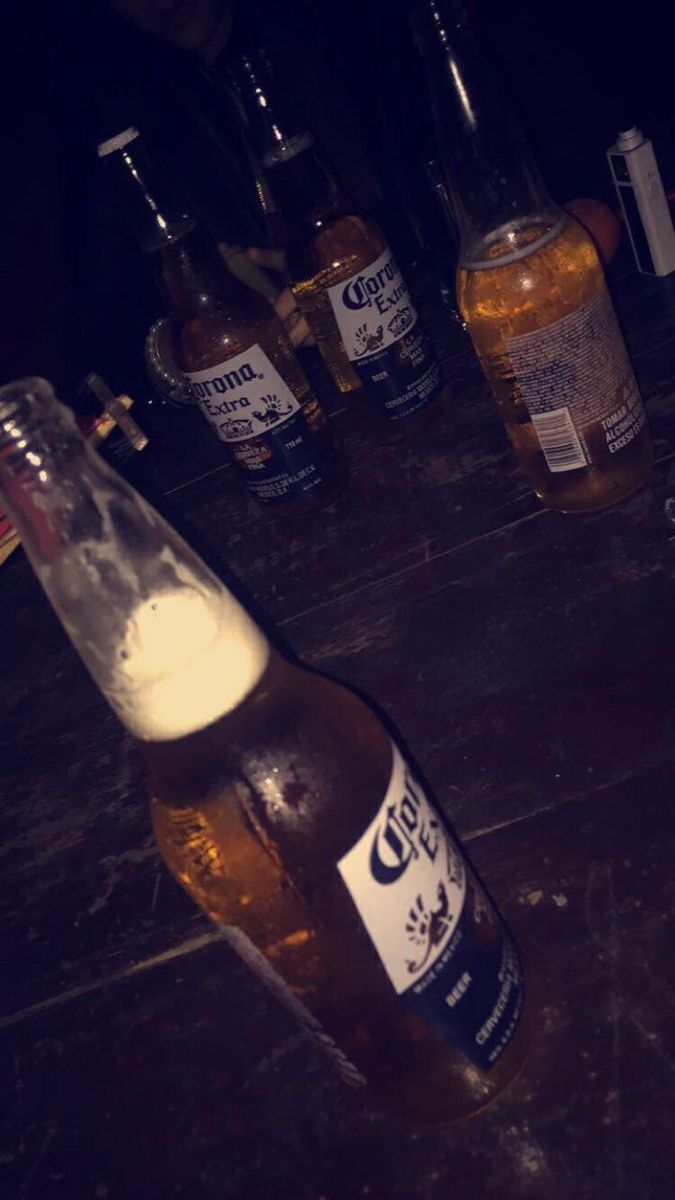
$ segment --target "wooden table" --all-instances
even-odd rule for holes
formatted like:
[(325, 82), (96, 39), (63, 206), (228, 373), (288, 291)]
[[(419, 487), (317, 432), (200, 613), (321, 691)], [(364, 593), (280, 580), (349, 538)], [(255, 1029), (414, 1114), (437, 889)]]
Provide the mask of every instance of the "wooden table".
[(349, 411), (334, 413), (351, 465), (350, 487), (334, 507), (304, 524), (278, 524), (254, 510), (197, 413), (138, 409), (153, 439), (147, 453), (126, 468), (217, 567), (227, 563), (251, 601), (302, 659), (372, 695), (405, 734), (527, 953), (540, 996), (530, 1056), (518, 1080), (487, 1113), (457, 1128), (410, 1129), (371, 1111), (331, 1076), (313, 1046), (233, 955), (166, 873), (152, 840), (138, 751), (99, 697), (19, 554), (0, 573), (3, 620), (2, 723), (2, 940), (7, 966), (1, 1038), (4, 1094), (11, 1100), (0, 1143), (2, 1196), (31, 1198), (236, 1200), (428, 1200), (537, 1197), (546, 1200), (665, 1200), (675, 1195), (675, 1026), (672, 922), (675, 531), (664, 518), (665, 483), (675, 445), (675, 282), (650, 280), (618, 267), (613, 286), (655, 435), (657, 459), (653, 484), (616, 509), (594, 516), (566, 517), (542, 510), (521, 477), (468, 344), (435, 313), (453, 396), (443, 422), (411, 446), (393, 448), (362, 441)]

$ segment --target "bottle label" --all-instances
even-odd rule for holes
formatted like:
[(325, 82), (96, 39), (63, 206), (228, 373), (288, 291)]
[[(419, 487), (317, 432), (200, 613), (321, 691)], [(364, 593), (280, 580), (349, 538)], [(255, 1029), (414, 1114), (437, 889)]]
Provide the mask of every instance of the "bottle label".
[(438, 393), (442, 385), (440, 366), (427, 335), (420, 327), (417, 313), (391, 250), (387, 247), (376, 260), (352, 276), (326, 289), (348, 357), (362, 381), (390, 421), (397, 421), (426, 406)]
[[(204, 370), (186, 373), (195, 400), (221, 440), (226, 443), (250, 490), (261, 503), (273, 504), (310, 491), (324, 481), (316, 445), (300, 404), (261, 346), (256, 343), (240, 354)], [(309, 399), (309, 405), (319, 409), (315, 400)]]
[(393, 771), (381, 808), (360, 839), (337, 864), (339, 870), (394, 989), (418, 1016), (458, 1045), (473, 1063), (486, 1071), (497, 1061), (513, 1034), (522, 1008), (524, 980), (518, 953), (508, 931), (469, 868), (438, 812), (431, 805), (397, 748), (393, 746)]
[(645, 425), (646, 417), (633, 371), (609, 296), (604, 290), (579, 309), (544, 328), (506, 339), (505, 343), (515, 383), (529, 413), (549, 470), (558, 473), (583, 468), (618, 453), (631, 443)]

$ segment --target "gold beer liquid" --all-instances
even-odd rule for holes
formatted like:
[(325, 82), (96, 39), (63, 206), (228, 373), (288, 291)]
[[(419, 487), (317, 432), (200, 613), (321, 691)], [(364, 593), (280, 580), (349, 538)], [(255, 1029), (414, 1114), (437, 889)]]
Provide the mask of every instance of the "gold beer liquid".
[[(379, 721), (355, 696), (331, 682), (291, 666), (273, 655), (255, 690), (237, 709), (199, 731), (173, 741), (145, 744), (151, 775), (153, 825), (162, 854), (174, 876), (214, 921), (237, 927), (264, 956), (290, 993), (318, 1020), (339, 1049), (332, 1055), (345, 1082), (363, 1085), (376, 1105), (414, 1120), (438, 1123), (478, 1111), (496, 1097), (517, 1072), (527, 1047), (527, 1019), (523, 1012), (504, 1052), (488, 1073), (475, 1068), (454, 1046), (404, 1007), (387, 977), (335, 865), (361, 832), (385, 796), (391, 765), (391, 744)], [(485, 932), (479, 917), (470, 935), (480, 944)], [(283, 848), (284, 870), (277, 847)]]
[[(538, 497), (551, 508), (568, 512), (601, 509), (629, 495), (648, 479), (652, 463), (651, 441), (645, 420), (632, 438), (631, 432), (640, 422), (641, 401), (634, 399), (623, 417), (621, 388), (599, 409), (591, 393), (584, 398), (585, 411), (595, 410), (590, 421), (584, 423), (582, 415), (569, 408), (588, 462), (576, 469), (551, 471), (522, 393), (507, 342), (513, 338), (542, 331), (585, 308), (594, 302), (606, 314), (605, 305), (609, 305), (603, 273), (591, 240), (576, 222), (566, 217), (547, 240), (536, 227), (520, 233), (518, 247), (526, 252), (501, 267), (498, 259), (513, 249), (502, 240), (495, 241), (485, 257), (495, 259), (495, 265), (474, 269), (461, 265), (458, 274), (458, 297), (460, 308), (519, 460)], [(625, 354), (623, 340), (613, 317), (607, 317), (607, 369), (618, 362), (618, 374), (633, 376)], [(592, 381), (597, 344), (581, 338), (574, 368)], [(545, 339), (535, 354), (555, 375), (557, 350), (547, 351)], [(563, 381), (556, 401), (562, 409), (568, 404)], [(609, 431), (620, 431), (612, 444), (604, 423), (617, 416)], [(611, 452), (609, 447), (629, 438), (626, 445)], [(527, 254), (528, 242), (541, 243)]]
[(323, 359), (340, 393), (347, 394), (360, 390), (362, 385), (348, 358), (337, 327), (326, 289), (357, 270), (359, 263), (352, 257), (336, 268), (330, 267), (320, 271), (310, 279), (294, 285), (293, 290), (299, 307), (311, 330)]

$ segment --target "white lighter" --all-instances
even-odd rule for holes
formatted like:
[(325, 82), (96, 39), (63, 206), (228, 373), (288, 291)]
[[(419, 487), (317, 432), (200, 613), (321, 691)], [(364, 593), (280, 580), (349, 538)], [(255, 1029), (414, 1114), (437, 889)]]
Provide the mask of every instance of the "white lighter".
[(619, 133), (616, 143), (608, 149), (607, 156), (629, 234), (638, 269), (644, 273), (665, 276), (675, 270), (675, 233), (668, 204), (663, 187), (651, 140), (645, 138), (640, 128), (633, 127)]

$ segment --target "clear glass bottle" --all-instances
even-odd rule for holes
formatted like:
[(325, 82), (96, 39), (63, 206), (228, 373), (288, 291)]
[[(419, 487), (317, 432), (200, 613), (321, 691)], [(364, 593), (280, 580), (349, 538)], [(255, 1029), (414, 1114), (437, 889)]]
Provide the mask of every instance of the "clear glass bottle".
[(134, 129), (128, 129), (98, 147), (123, 199), (137, 237), (168, 300), (174, 333), (175, 359), (190, 385), (193, 399), (225, 445), (256, 501), (280, 515), (298, 516), (331, 503), (344, 483), (344, 468), (336, 449), (328, 418), (312, 390), (282, 323), (269, 303), (235, 278), (225, 265), (213, 241), (167, 187)]
[(359, 212), (341, 189), (334, 174), (286, 96), (282, 98), (266, 56), (260, 52), (245, 56), (232, 74), (276, 208), (285, 223), (287, 260), (294, 294), (340, 391), (351, 392), (362, 387), (372, 415), (389, 437), (406, 437), (428, 424), (439, 413), (445, 391), (441, 367), (384, 234), (371, 218)]
[(460, 236), (457, 300), (522, 467), (538, 495), (549, 507), (566, 511), (596, 510), (622, 499), (648, 479), (652, 462), (652, 449), (644, 409), (595, 248), (580, 225), (550, 200), (520, 131), (499, 98), (484, 57), (473, 36), (462, 3), (427, 0), (413, 16), (413, 30), (424, 61), (446, 175)]
[(45, 381), (35, 379), (0, 388), (0, 492), (51, 603), (104, 695), (142, 748), (149, 770), (153, 823), (163, 857), (178, 881), (221, 929), (232, 946), (314, 1036), (348, 1084), (364, 1088), (374, 1104), (419, 1121), (442, 1122), (486, 1106), (507, 1084), (521, 1063), (528, 1041), (522, 966), (513, 940), (468, 862), (448, 824), (373, 711), (345, 687), (291, 664), (276, 653), (242, 606), (165, 522), (84, 441)]

